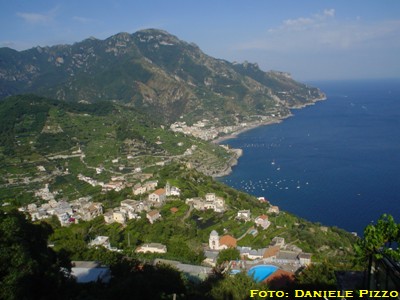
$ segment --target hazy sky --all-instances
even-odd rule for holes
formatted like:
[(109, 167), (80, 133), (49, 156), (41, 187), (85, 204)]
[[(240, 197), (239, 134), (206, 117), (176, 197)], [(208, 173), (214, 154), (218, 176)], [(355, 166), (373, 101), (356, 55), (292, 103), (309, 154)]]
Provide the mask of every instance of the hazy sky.
[(30, 48), (38, 45), (42, 46), (66, 43), (71, 44), (92, 36), (103, 39), (119, 32), (127, 32), (132, 33), (140, 29), (149, 28), (163, 29), (186, 41), (196, 43), (206, 54), (231, 61), (244, 61), (257, 62), (264, 71), (271, 69), (290, 72), (298, 80), (372, 78), (400, 77), (400, 0), (394, 0), (246, 0), (239, 1), (233, 0), (175, 0), (138, 0), (134, 1), (116, 0), (95, 1), (89, 0), (56, 1), (52, 0), (0, 0), (0, 47), (9, 47), (19, 50)]

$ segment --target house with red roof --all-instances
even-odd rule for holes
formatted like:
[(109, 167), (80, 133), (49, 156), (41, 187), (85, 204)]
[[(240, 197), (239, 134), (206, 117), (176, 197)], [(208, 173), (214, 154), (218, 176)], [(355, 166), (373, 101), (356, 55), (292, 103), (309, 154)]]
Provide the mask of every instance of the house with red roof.
[(237, 246), (237, 241), (233, 236), (229, 235), (225, 235), (221, 237), (219, 237), (218, 233), (214, 230), (210, 233), (209, 242), (209, 248), (212, 250), (221, 250), (229, 248), (236, 248)]
[(229, 235), (225, 235), (221, 237), (219, 241), (220, 247), (222, 249), (232, 248), (236, 248), (237, 245), (237, 241), (233, 236)]
[(268, 216), (264, 214), (259, 216), (255, 219), (255, 223), (257, 226), (261, 226), (263, 229), (267, 229), (270, 225), (272, 223), (268, 220)]
[(151, 224), (152, 224), (157, 220), (161, 218), (161, 216), (159, 212), (160, 211), (154, 210), (151, 211), (146, 214), (146, 218), (148, 219)]
[(162, 188), (155, 190), (153, 193), (149, 194), (148, 199), (149, 201), (157, 206), (161, 206), (166, 200), (166, 190)]

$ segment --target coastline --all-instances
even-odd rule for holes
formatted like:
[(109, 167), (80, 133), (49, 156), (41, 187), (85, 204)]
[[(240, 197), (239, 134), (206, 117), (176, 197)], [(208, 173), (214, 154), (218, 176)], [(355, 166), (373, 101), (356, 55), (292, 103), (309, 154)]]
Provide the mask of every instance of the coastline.
[[(222, 142), (232, 139), (237, 138), (241, 134), (250, 130), (260, 127), (274, 124), (278, 124), (282, 122), (286, 119), (295, 115), (291, 112), (283, 117), (270, 119), (266, 121), (261, 121), (249, 124), (250, 125), (245, 126), (241, 129), (224, 136), (215, 139), (210, 142), (221, 145)], [(227, 166), (217, 174), (213, 175), (213, 177), (218, 178), (226, 176), (233, 172), (232, 168), (238, 164), (239, 159), (243, 153), (243, 149), (237, 149), (231, 148), (230, 150), (233, 154), (232, 158), (227, 162)], [(326, 94), (322, 96), (324, 97), (313, 99), (311, 102), (300, 105), (293, 106), (289, 108), (290, 110), (295, 109), (300, 109), (304, 108), (308, 106), (315, 105), (316, 102), (327, 100)]]
[(246, 126), (241, 129), (224, 136), (219, 137), (211, 141), (212, 143), (216, 144), (220, 144), (224, 141), (231, 139), (237, 138), (237, 136), (245, 132), (256, 128), (262, 126), (270, 125), (279, 123), (283, 121), (285, 119), (293, 115), (291, 113), (286, 116), (281, 118), (277, 118), (271, 119), (267, 121), (262, 121), (254, 123), (252, 123)]
[(241, 149), (230, 149), (229, 151), (233, 154), (229, 161), (226, 164), (224, 169), (212, 175), (213, 178), (218, 178), (226, 176), (232, 173), (232, 168), (238, 164), (238, 161), (241, 156), (242, 156), (243, 152), (243, 150)]
[(313, 98), (312, 102), (300, 105), (296, 105), (289, 108), (290, 109), (300, 109), (304, 108), (308, 106), (314, 105), (318, 102), (322, 101), (327, 100), (327, 96), (325, 94), (323, 97), (314, 99)]
[[(232, 139), (237, 138), (237, 136), (243, 133), (256, 128), (269, 125), (281, 123), (285, 119), (294, 115), (290, 113), (285, 116), (280, 118), (276, 118), (266, 121), (262, 121), (250, 124), (246, 126), (241, 129), (231, 133), (225, 136), (219, 137), (210, 142), (215, 144), (219, 144), (220, 146), (224, 146), (221, 142)], [(243, 155), (243, 150), (239, 148), (229, 148), (229, 150), (232, 154), (232, 156), (226, 164), (225, 168), (212, 176), (215, 178), (219, 178), (227, 176), (233, 172), (233, 167), (237, 165), (240, 157)]]
[[(254, 129), (258, 127), (264, 126), (281, 123), (284, 120), (288, 118), (293, 116), (293, 115), (290, 111), (290, 113), (284, 116), (279, 118), (275, 117), (266, 121), (261, 121), (249, 124), (241, 129), (224, 136), (219, 137), (211, 141), (211, 142), (215, 144), (219, 144), (227, 140), (237, 138), (237, 136), (247, 131)], [(322, 101), (327, 100), (327, 98), (325, 94), (323, 97), (314, 99), (311, 102), (300, 105), (297, 105), (289, 107), (290, 110), (300, 109), (304, 108), (308, 106), (314, 105), (318, 102)]]

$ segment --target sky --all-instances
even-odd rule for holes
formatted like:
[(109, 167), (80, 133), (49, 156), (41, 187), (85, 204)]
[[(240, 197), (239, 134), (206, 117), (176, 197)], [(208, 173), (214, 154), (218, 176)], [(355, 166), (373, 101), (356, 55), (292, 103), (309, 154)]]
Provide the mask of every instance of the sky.
[(204, 0), (200, 1), (180, 0), (137, 0), (133, 1), (123, 0), (80, 0), (59, 1), (55, 0), (0, 0), (0, 47), (9, 47), (20, 51), (37, 46), (49, 46), (59, 44), (72, 44), (89, 37), (103, 39), (120, 32), (133, 33), (141, 29), (152, 28), (163, 29), (185, 41), (195, 43), (208, 55), (230, 61), (257, 63), (263, 71), (274, 70), (290, 72), (295, 80), (306, 81), (341, 79), (387, 78), (400, 78), (400, 0), (264, 0)]

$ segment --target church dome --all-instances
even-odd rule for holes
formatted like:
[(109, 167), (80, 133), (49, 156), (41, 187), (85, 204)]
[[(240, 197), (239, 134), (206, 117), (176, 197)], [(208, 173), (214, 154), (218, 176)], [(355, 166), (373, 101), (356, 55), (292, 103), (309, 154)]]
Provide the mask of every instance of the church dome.
[(210, 234), (210, 236), (218, 236), (218, 234), (214, 229)]

